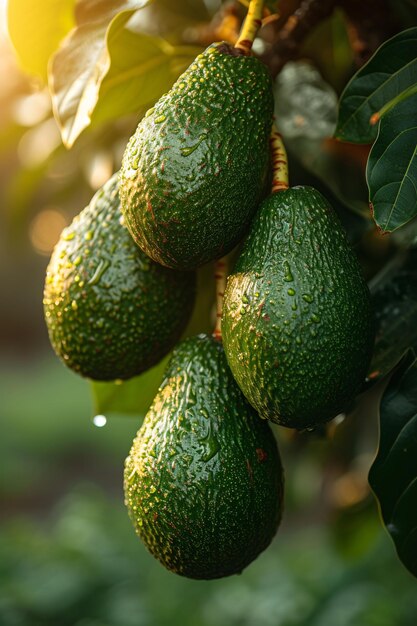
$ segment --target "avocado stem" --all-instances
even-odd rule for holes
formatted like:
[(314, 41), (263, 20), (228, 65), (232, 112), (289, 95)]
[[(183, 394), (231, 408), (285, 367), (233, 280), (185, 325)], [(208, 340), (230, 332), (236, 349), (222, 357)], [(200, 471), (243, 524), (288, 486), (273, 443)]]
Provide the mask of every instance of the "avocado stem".
[(287, 154), (282, 139), (282, 137), (277, 128), (274, 121), (272, 127), (270, 141), (272, 157), (273, 180), (272, 181), (272, 194), (289, 188), (289, 183)]
[(216, 321), (215, 328), (213, 332), (213, 337), (220, 342), (222, 341), (221, 324), (224, 294), (226, 286), (226, 281), (228, 270), (227, 258), (223, 257), (215, 262), (215, 274), (214, 274), (216, 286)]
[(245, 55), (249, 55), (255, 38), (258, 31), (262, 24), (262, 20), (264, 5), (264, 0), (251, 0), (249, 5), (248, 12), (240, 33), (238, 40), (235, 45), (235, 47), (242, 51)]

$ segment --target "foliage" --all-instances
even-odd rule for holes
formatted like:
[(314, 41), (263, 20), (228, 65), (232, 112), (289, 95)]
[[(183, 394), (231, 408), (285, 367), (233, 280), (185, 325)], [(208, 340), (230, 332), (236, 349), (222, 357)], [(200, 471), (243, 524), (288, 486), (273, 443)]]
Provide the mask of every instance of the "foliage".
[[(385, 231), (393, 231), (409, 221), (416, 215), (416, 192), (417, 170), (416, 145), (417, 134), (416, 127), (417, 121), (415, 87), (417, 80), (417, 28), (412, 28), (398, 34), (382, 45), (364, 67), (359, 70), (347, 85), (341, 97), (339, 115), (335, 136), (344, 141), (363, 143), (375, 142), (369, 157), (367, 172), (367, 179), (374, 218), (378, 226)], [(379, 128), (375, 122), (380, 120)]]
[(416, 502), (417, 474), (416, 449), (417, 399), (417, 360), (413, 351), (410, 351), (394, 373), (382, 398), (380, 410), (381, 434), (378, 454), (370, 471), (369, 480), (373, 490), (380, 503), (383, 519), (394, 541), (400, 558), (414, 576), (417, 576), (417, 519)]
[(416, 249), (411, 249), (407, 254), (399, 253), (392, 265), (373, 280), (371, 285), (377, 328), (376, 341), (371, 369), (378, 376), (388, 374), (398, 363), (409, 347), (417, 349), (417, 326), (415, 322), (417, 314), (417, 292)]
[[(405, 31), (393, 33), (346, 84), (354, 56), (349, 34), (349, 20), (340, 9), (314, 29), (302, 48), (304, 60), (286, 64), (275, 84), (277, 118), (290, 153), (293, 184), (315, 184), (332, 198), (350, 238), (355, 245), (371, 287), (376, 315), (377, 337), (370, 374), (372, 380), (393, 374), (381, 402), (379, 452), (369, 477), (384, 519), (395, 541), (400, 559), (416, 575), (415, 508), (410, 500), (417, 471), (413, 455), (416, 367), (410, 356), (397, 365), (408, 348), (417, 348), (417, 284), (415, 261), (417, 198), (417, 93), (417, 9), (415, 0), (390, 1), (386, 6), (389, 20), (399, 16)], [(51, 105), (43, 117), (27, 126), (12, 121), (6, 129), (0, 126), (0, 157), (8, 165), (3, 186), (7, 205), (15, 209), (10, 219), (22, 224), (48, 204), (63, 206), (70, 217), (84, 205), (90, 192), (86, 172), (97, 155), (106, 154), (116, 170), (126, 141), (140, 117), (164, 93), (215, 33), (222, 2), (149, 0), (38, 0), (8, 0), (8, 29), (21, 66), (40, 84), (47, 81)], [(101, 414), (130, 414), (139, 420), (146, 411), (162, 376), (163, 363), (142, 376), (123, 384), (94, 384), (95, 411)], [(318, 592), (325, 606), (306, 611), (305, 624), (338, 623), (337, 601), (354, 586), (352, 575), (363, 581), (374, 569), (385, 568), (385, 561), (374, 555), (362, 572), (325, 578)], [(33, 132), (42, 138), (45, 122), (52, 122), (52, 114), (58, 124), (63, 144), (72, 151), (67, 154), (55, 144), (36, 164), (24, 159)], [(345, 624), (414, 624), (399, 608), (390, 607), (373, 619), (375, 608), (363, 587), (363, 607)], [(213, 288), (209, 269), (200, 280), (198, 305), (187, 334), (210, 330)], [(234, 599), (235, 587), (230, 583), (225, 598), (213, 593), (213, 610), (207, 603), (204, 615), (224, 614), (231, 623), (245, 623), (246, 613)], [(47, 603), (33, 592), (15, 587), (11, 597), (26, 597), (26, 614), (40, 616)], [(304, 596), (285, 612), (285, 601), (296, 584), (285, 587), (283, 616), (275, 615), (282, 625), (301, 618)], [(112, 582), (120, 606), (133, 608), (146, 620), (146, 607), (134, 605), (133, 585), (127, 593)], [(66, 592), (58, 589), (55, 609), (42, 623), (65, 623), (59, 604)], [(11, 94), (15, 102), (33, 92), (33, 83), (20, 82)], [(74, 603), (89, 603), (74, 581), (80, 574), (76, 557), (73, 565)], [(113, 624), (111, 615), (91, 613), (91, 624)], [(90, 579), (91, 593), (103, 599), (108, 580), (95, 587)], [(259, 590), (251, 596), (254, 604), (271, 601)], [(26, 468), (22, 454), (20, 484), (24, 484)], [(13, 622), (25, 624), (32, 618), (23, 614)], [(12, 560), (3, 541), (4, 563)], [(104, 518), (110, 514), (105, 505), (97, 505)], [(272, 12), (285, 3), (268, 2)], [(337, 93), (343, 88), (337, 119)], [(404, 604), (410, 607), (413, 599), (404, 593)], [(17, 610), (5, 601), (1, 610)], [(379, 230), (389, 233), (384, 238), (373, 226), (372, 217)], [(333, 558), (328, 559), (329, 569), (338, 567)], [(86, 558), (87, 568), (100, 569)], [(19, 141), (19, 153), (9, 147)], [(9, 449), (17, 449), (18, 434)], [(59, 562), (60, 554), (52, 559), (53, 567)], [(22, 539), (22, 554), (29, 539)], [(28, 584), (36, 578), (29, 571)], [(263, 577), (260, 567), (253, 576)], [(289, 2), (294, 11), (300, 3)], [(100, 524), (91, 524), (99, 534)], [(112, 574), (104, 568), (103, 578)], [(13, 464), (11, 453), (6, 462)], [(270, 574), (274, 577), (271, 557)]]

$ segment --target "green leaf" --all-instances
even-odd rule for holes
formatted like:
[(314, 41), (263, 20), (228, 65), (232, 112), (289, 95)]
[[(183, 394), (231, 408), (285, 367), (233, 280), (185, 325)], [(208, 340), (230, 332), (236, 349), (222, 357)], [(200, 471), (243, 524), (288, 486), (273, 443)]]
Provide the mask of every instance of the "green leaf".
[(130, 10), (134, 11), (143, 7), (145, 3), (141, 0), (78, 0), (75, 9), (76, 22), (78, 26), (95, 21), (107, 21), (108, 24), (118, 13), (126, 10)]
[[(91, 119), (96, 123), (101, 123), (131, 113), (143, 113), (168, 90), (176, 79), (190, 64), (201, 50), (192, 46), (173, 46), (161, 38), (132, 31), (126, 28), (118, 32), (111, 31), (108, 37), (109, 69), (100, 86), (97, 103)], [(127, 55), (126, 50), (131, 51)]]
[(49, 74), (49, 82), (55, 115), (60, 129), (63, 141), (67, 147), (71, 147), (78, 136), (91, 121), (91, 115), (97, 102), (99, 87), (109, 67), (109, 57), (107, 49), (107, 35), (110, 30), (113, 36), (122, 29), (135, 10), (128, 10), (116, 15), (109, 25), (107, 16), (98, 21), (88, 22), (77, 27), (65, 40), (59, 51), (53, 56)]
[(339, 116), (335, 136), (340, 140), (358, 143), (370, 143), (375, 139), (378, 128), (370, 123), (371, 116), (376, 113), (388, 102), (417, 82), (417, 28), (413, 27), (400, 33), (384, 43), (371, 58), (353, 77), (346, 87), (341, 96), (339, 106)]
[(60, 42), (74, 25), (74, 17), (73, 12), (75, 0), (9, 0), (7, 6), (8, 31), (22, 68), (26, 72), (37, 75), (46, 80), (47, 76), (47, 64), (51, 55), (57, 48)]
[(412, 346), (417, 352), (417, 249), (413, 249), (405, 258), (401, 255), (393, 261), (391, 268), (384, 268), (380, 277), (376, 277), (370, 285), (376, 322), (376, 339), (373, 357), (370, 370), (376, 376), (384, 375), (391, 371), (398, 363), (408, 348)]
[(107, 416), (110, 414), (122, 415), (120, 414), (133, 415), (142, 419), (148, 410), (155, 396), (162, 379), (165, 368), (169, 357), (165, 357), (158, 365), (142, 374), (127, 381), (110, 383), (91, 381), (91, 386), (95, 413)]
[(181, 72), (185, 70), (201, 49), (191, 46), (174, 46), (159, 37), (133, 31), (127, 23), (140, 6), (145, 6), (149, 0), (133, 3), (137, 7), (119, 13), (108, 23), (108, 15), (98, 21), (82, 23), (65, 41), (59, 52), (54, 56), (50, 76), (50, 85), (54, 106), (54, 112), (60, 128), (63, 141), (70, 148), (83, 130), (93, 122), (100, 123), (131, 113), (142, 114), (169, 88)]
[(380, 412), (380, 435), (378, 452), (369, 474), (369, 483), (379, 503), (383, 520), (395, 544), (399, 558), (412, 574), (417, 577), (417, 360), (413, 351), (409, 351), (393, 375), (381, 401)]
[(376, 223), (383, 231), (392, 231), (407, 223), (417, 215), (417, 93), (399, 103), (385, 115), (381, 118), (378, 136), (373, 146), (369, 156), (366, 175)]

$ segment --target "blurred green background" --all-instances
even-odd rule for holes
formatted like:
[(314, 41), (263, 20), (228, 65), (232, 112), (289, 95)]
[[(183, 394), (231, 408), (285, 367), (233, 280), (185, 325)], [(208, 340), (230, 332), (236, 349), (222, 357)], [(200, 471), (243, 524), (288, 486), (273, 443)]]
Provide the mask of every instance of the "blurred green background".
[[(321, 432), (296, 435), (282, 429), (276, 429), (287, 472), (286, 517), (273, 545), (240, 576), (212, 582), (197, 582), (179, 578), (155, 562), (135, 536), (123, 504), (122, 481), (123, 462), (161, 373), (161, 366), (124, 389), (124, 398), (130, 414), (120, 414), (116, 386), (95, 389), (100, 404), (94, 402), (89, 384), (64, 368), (52, 353), (43, 321), (42, 294), (44, 275), (49, 255), (62, 229), (118, 166), (125, 144), (137, 121), (136, 114), (88, 132), (68, 151), (64, 148), (51, 111), (50, 96), (41, 82), (22, 73), (6, 36), (5, 1), (0, 4), (0, 346), (0, 626), (214, 626), (218, 624), (272, 626), (416, 626), (417, 602), (415, 582), (398, 561), (392, 543), (382, 529), (366, 478), (376, 444), (376, 416), (373, 402), (362, 404), (348, 419), (330, 429), (325, 440)], [(214, 291), (209, 269), (200, 273), (200, 299), (189, 332), (208, 328)], [(335, 23), (338, 30), (340, 73), (334, 72), (333, 88), (337, 90), (341, 75), (352, 60), (340, 50), (340, 15)], [(353, 241), (370, 228), (353, 214), (345, 217)], [(98, 428), (93, 419), (98, 410), (106, 415), (106, 424)], [(294, 162), (294, 172), (308, 178), (300, 163)], [(361, 199), (364, 186), (347, 189)], [(334, 104), (326, 86), (326, 101), (331, 110)], [(302, 148), (307, 158), (316, 152), (310, 136), (311, 153)], [(327, 80), (333, 82), (328, 64)], [(323, 106), (316, 107), (323, 119)]]

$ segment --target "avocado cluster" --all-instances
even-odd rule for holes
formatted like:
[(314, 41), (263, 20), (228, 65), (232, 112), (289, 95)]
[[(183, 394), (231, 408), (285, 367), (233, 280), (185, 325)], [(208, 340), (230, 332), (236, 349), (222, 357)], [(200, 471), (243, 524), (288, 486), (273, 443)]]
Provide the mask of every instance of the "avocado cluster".
[(125, 503), (136, 531), (151, 553), (169, 570), (189, 578), (210, 579), (239, 573), (270, 544), (282, 520), (284, 475), (277, 444), (269, 422), (302, 430), (324, 423), (349, 408), (364, 379), (371, 356), (374, 334), (369, 292), (356, 257), (334, 210), (317, 190), (310, 187), (295, 187), (269, 195), (271, 176), (269, 141), (272, 123), (273, 99), (271, 78), (262, 62), (223, 42), (209, 46), (143, 118), (127, 146), (119, 176), (115, 174), (62, 235), (48, 267), (44, 300), (46, 321), (52, 345), (63, 361), (81, 375), (101, 380), (126, 379), (148, 369), (173, 349), (183, 332), (193, 308), (196, 268), (228, 253), (239, 241), (244, 243), (225, 289), (222, 322), (223, 342), (204, 334), (187, 338), (175, 347), (157, 394), (134, 441), (124, 467)]

